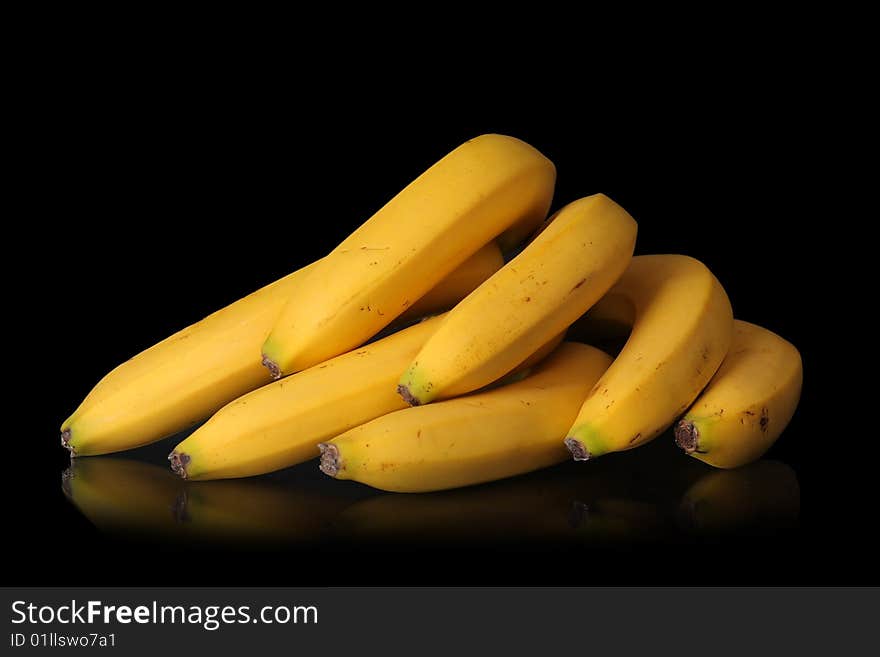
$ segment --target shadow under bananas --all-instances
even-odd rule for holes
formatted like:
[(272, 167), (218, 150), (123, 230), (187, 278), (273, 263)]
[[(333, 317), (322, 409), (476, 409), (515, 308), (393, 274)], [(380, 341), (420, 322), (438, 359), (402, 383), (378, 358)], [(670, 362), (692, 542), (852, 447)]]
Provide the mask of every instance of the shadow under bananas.
[(784, 530), (796, 526), (800, 496), (796, 475), (790, 467), (778, 462), (763, 461), (736, 470), (718, 471), (694, 459), (684, 458), (665, 435), (653, 443), (631, 452), (606, 456), (590, 464), (568, 463), (508, 480), (456, 490), (426, 494), (383, 494), (357, 502), (342, 511), (332, 523), (338, 542), (383, 546), (404, 544), (455, 547), (497, 545), (515, 549), (545, 545), (620, 546), (648, 543), (679, 543), (693, 541), (695, 536), (713, 536), (726, 533), (749, 534), (754, 530), (767, 531)]
[(93, 457), (74, 460), (61, 479), (64, 493), (82, 514), (103, 533), (179, 545), (317, 546), (348, 549), (366, 546), (441, 545), (448, 547), (496, 546), (511, 549), (556, 545), (606, 546), (686, 542), (704, 536), (763, 534), (786, 530), (797, 524), (800, 495), (796, 474), (787, 464), (763, 460), (737, 470), (721, 471), (681, 455), (668, 434), (645, 446), (629, 452), (609, 455), (588, 464), (569, 462), (538, 472), (498, 482), (444, 492), (424, 494), (384, 494), (352, 482), (340, 482), (322, 477), (312, 461), (276, 474), (248, 479), (186, 482), (162, 467), (130, 458)]
[[(325, 538), (330, 519), (346, 506), (364, 496), (322, 485), (316, 486), (304, 473), (288, 472), (283, 476), (197, 482), (184, 481), (165, 468), (138, 460), (110, 457), (91, 457), (73, 460), (62, 476), (62, 487), (66, 496), (87, 519), (101, 531), (111, 535), (183, 544), (308, 544)], [(317, 470), (314, 463), (305, 464)]]

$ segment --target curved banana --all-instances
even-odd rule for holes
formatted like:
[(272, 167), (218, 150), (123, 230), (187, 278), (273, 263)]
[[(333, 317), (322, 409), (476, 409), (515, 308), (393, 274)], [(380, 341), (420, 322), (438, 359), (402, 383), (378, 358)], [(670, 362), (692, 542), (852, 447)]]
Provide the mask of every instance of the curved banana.
[(249, 393), (228, 404), (174, 448), (169, 458), (174, 472), (187, 479), (214, 479), (252, 476), (285, 468), (319, 456), (318, 443), (372, 419), (407, 406), (394, 391), (394, 383), (399, 372), (443, 321), (443, 315), (427, 320), (377, 341)]
[[(382, 415), (405, 408), (407, 404), (395, 393), (394, 383), (399, 372), (443, 321), (442, 315), (427, 320), (336, 358), (251, 392), (227, 405), (175, 447), (170, 456), (172, 470), (185, 479), (200, 480), (246, 477), (283, 469), (319, 456), (318, 443)], [(561, 339), (561, 334), (539, 350), (502, 382), (521, 376), (557, 346)]]
[[(75, 456), (104, 454), (133, 448), (156, 441), (192, 426), (237, 397), (271, 381), (269, 373), (256, 359), (261, 345), (287, 299), (316, 265), (312, 264), (268, 285), (173, 335), (122, 364), (105, 376), (61, 427), (62, 443)], [(425, 302), (416, 302), (425, 314), (444, 308), (451, 302), (464, 297), (500, 266), (501, 255), (497, 245), (489, 243), (434, 288)]]
[(564, 442), (575, 460), (586, 460), (607, 453), (634, 448), (654, 438), (673, 422), (693, 401), (718, 368), (726, 354), (732, 337), (733, 321), (731, 306), (725, 291), (712, 273), (700, 261), (681, 255), (636, 256), (621, 279), (590, 313), (605, 318), (615, 315), (622, 321), (633, 320), (632, 332), (623, 349), (589, 394)]
[(740, 469), (725, 471), (711, 471), (693, 485), (682, 498), (678, 512), (678, 523), (685, 531), (702, 534), (741, 533), (751, 530), (776, 530), (796, 524), (800, 507), (800, 490), (796, 474), (788, 465), (775, 461), (758, 461)]
[(535, 225), (547, 215), (555, 182), (555, 166), (535, 149), (517, 139), (499, 135), (482, 135), (463, 144), (427, 170), (334, 249), (291, 296), (263, 346), (263, 362), (275, 377), (299, 371), (357, 347), (387, 325), (476, 251), (514, 225)]
[(523, 380), (484, 392), (427, 406), (401, 410), (359, 426), (321, 446), (321, 471), (338, 479), (352, 479), (384, 490), (404, 492), (422, 492), (458, 487), (502, 478), (545, 467), (565, 460), (566, 453), (560, 441), (590, 387), (610, 363), (610, 357), (595, 348), (574, 343), (564, 343)]
[(769, 330), (737, 319), (734, 324), (734, 337), (728, 354), (715, 375), (675, 428), (676, 443), (688, 454), (714, 466), (724, 468), (738, 467), (761, 457), (785, 429), (792, 417), (799, 401), (803, 378), (802, 362), (798, 350), (790, 343)]
[(399, 389), (401, 396), (414, 406), (428, 403), (438, 398), (454, 397), (482, 387), (509, 371), (553, 335), (564, 330), (604, 294), (623, 273), (632, 255), (637, 231), (636, 223), (625, 210), (601, 193), (574, 202), (563, 208), (540, 234), (518, 255), (451, 310), (444, 323), (425, 345), (400, 379)]

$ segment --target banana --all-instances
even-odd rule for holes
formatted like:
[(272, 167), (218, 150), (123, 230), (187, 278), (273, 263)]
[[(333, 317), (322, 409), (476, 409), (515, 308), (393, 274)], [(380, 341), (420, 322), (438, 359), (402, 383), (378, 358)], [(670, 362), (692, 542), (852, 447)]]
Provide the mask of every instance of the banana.
[[(75, 456), (103, 454), (141, 446), (181, 431), (209, 416), (228, 402), (272, 380), (269, 374), (256, 359), (260, 347), (287, 299), (316, 265), (312, 264), (268, 285), (175, 334), (120, 365), (103, 378), (61, 427), (62, 443)], [(440, 309), (465, 296), (501, 265), (501, 253), (496, 245), (489, 243), (428, 293), (431, 298), (416, 303), (424, 314)]]
[(799, 401), (803, 378), (802, 362), (798, 350), (790, 343), (769, 330), (736, 319), (730, 351), (711, 381), (677, 425), (675, 431), (676, 443), (688, 454), (714, 466), (724, 468), (738, 467), (761, 457), (785, 429), (792, 417)]
[(422, 174), (333, 250), (291, 295), (263, 346), (263, 364), (277, 377), (299, 371), (355, 348), (382, 329), (486, 243), (514, 226), (518, 232), (543, 220), (551, 202), (555, 179), (555, 166), (535, 149), (516, 139), (499, 135), (483, 135), (461, 145)]
[[(244, 477), (273, 472), (319, 456), (317, 444), (374, 418), (406, 407), (405, 402), (395, 393), (394, 384), (399, 372), (443, 321), (442, 315), (427, 320), (314, 367), (258, 389), (228, 404), (177, 446), (169, 457), (173, 470), (185, 479), (200, 480)], [(522, 375), (526, 368), (535, 365), (561, 342), (561, 334), (536, 352), (504, 381)]]
[(214, 479), (252, 476), (285, 468), (318, 456), (318, 443), (372, 419), (407, 406), (395, 393), (394, 384), (399, 372), (443, 321), (443, 315), (422, 322), (363, 347), (251, 392), (228, 404), (174, 448), (169, 458), (174, 472), (187, 479)]
[(601, 193), (574, 202), (560, 210), (546, 228), (517, 256), (475, 290), (452, 310), (443, 324), (424, 346), (400, 379), (399, 388), (401, 396), (414, 406), (428, 403), (438, 398), (454, 397), (482, 387), (510, 370), (554, 335), (564, 330), (602, 296), (623, 273), (632, 255), (637, 231), (636, 223), (625, 210)]
[(565, 460), (566, 453), (560, 441), (590, 387), (610, 363), (610, 357), (595, 348), (575, 343), (563, 343), (555, 352), (533, 370), (531, 375), (520, 381), (480, 393), (427, 406), (400, 410), (357, 427), (321, 446), (321, 471), (338, 479), (352, 479), (384, 490), (404, 492), (422, 492), (458, 487), (502, 478), (542, 468)]
[(681, 255), (636, 256), (621, 279), (590, 313), (606, 320), (616, 315), (620, 322), (633, 321), (631, 335), (611, 366), (590, 392), (564, 442), (575, 460), (585, 460), (605, 454), (634, 448), (654, 438), (673, 422), (694, 400), (721, 364), (730, 344), (733, 330), (732, 310), (726, 293), (713, 274), (700, 261)]
[(74, 460), (62, 477), (62, 488), (66, 496), (88, 520), (102, 531), (114, 534), (142, 535), (154, 540), (159, 536), (176, 542), (215, 541), (232, 542), (262, 540), (302, 543), (320, 538), (330, 526), (330, 520), (354, 500), (299, 483), (293, 486), (265, 480), (206, 482), (191, 486), (164, 468), (131, 459), (107, 457)]
[(414, 303), (396, 320), (402, 324), (441, 311), (445, 311), (453, 307), (503, 266), (505, 261), (497, 243), (489, 242), (441, 282)]
[(795, 525), (799, 514), (800, 502), (800, 490), (796, 473), (788, 466), (781, 462), (761, 460), (739, 469), (722, 471), (711, 471), (693, 485), (682, 498), (678, 513), (678, 523), (686, 532), (713, 535), (731, 533), (741, 534), (750, 531), (777, 530)]

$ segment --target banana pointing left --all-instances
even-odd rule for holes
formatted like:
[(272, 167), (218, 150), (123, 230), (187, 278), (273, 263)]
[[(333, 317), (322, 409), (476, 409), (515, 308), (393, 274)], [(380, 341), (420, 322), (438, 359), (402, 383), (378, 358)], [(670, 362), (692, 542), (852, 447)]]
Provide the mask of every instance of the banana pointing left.
[[(61, 427), (61, 442), (74, 456), (99, 455), (139, 447), (186, 429), (207, 417), (229, 402), (271, 381), (271, 375), (259, 362), (260, 348), (286, 301), (317, 263), (313, 263), (254, 292), (173, 335), (118, 366), (103, 378)], [(443, 310), (468, 294), (502, 266), (503, 260), (498, 245), (490, 242), (428, 293), (424, 302), (416, 302), (422, 315)]]
[(316, 268), (292, 294), (262, 346), (263, 363), (275, 378), (305, 369), (357, 347), (405, 312), (413, 300), (424, 294), (480, 248), (495, 238), (507, 242), (509, 230), (534, 229), (545, 219), (554, 191), (556, 172), (554, 164), (533, 147), (517, 139), (489, 133), (472, 139), (455, 149), (424, 172), (344, 240)]

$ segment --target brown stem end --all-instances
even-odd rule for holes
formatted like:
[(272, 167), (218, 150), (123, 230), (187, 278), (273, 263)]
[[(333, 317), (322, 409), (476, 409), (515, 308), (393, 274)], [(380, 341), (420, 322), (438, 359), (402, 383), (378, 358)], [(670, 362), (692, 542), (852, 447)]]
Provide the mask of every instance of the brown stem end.
[(74, 447), (70, 443), (72, 436), (71, 429), (66, 429), (61, 432), (61, 445), (70, 452), (71, 457), (75, 457), (76, 453)]
[(421, 405), (421, 401), (410, 392), (409, 387), (401, 384), (397, 388), (398, 393), (408, 405), (413, 406), (417, 406)]
[(588, 461), (591, 457), (590, 453), (586, 446), (579, 440), (573, 437), (569, 437), (564, 440), (565, 447), (567, 447), (575, 461)]
[(340, 470), (345, 469), (337, 446), (329, 443), (319, 443), (318, 446), (321, 452), (320, 463), (320, 470), (325, 474), (332, 477), (336, 477)]
[(682, 419), (677, 423), (674, 431), (676, 444), (688, 454), (698, 451), (699, 447), (699, 431), (693, 422)]
[(262, 365), (268, 369), (272, 378), (275, 380), (281, 379), (282, 374), (281, 370), (277, 363), (276, 363), (263, 353), (262, 358)]
[(184, 479), (188, 478), (187, 468), (192, 458), (187, 454), (175, 450), (170, 453), (168, 457), (171, 469), (174, 473)]

